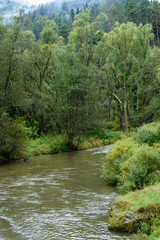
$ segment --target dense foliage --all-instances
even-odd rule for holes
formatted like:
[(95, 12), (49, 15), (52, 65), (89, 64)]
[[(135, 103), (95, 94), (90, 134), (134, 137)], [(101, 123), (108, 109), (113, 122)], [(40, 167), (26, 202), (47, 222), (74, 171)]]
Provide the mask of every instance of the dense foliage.
[[(159, 3), (137, 2), (132, 7), (130, 1), (110, 4), (85, 4), (84, 9), (70, 9), (64, 4), (63, 10), (56, 14), (50, 14), (41, 6), (40, 10), (27, 14), (20, 8), (19, 14), (14, 16), (9, 24), (0, 23), (0, 114), (6, 111), (12, 119), (21, 119), (30, 133), (30, 137), (40, 137), (43, 133), (63, 134), (69, 150), (77, 149), (82, 137), (95, 134), (104, 135), (103, 128), (103, 122), (113, 123), (116, 129), (128, 132), (130, 128), (157, 119), (159, 115), (160, 63), (159, 34)], [(152, 14), (149, 19), (149, 10)], [(130, 11), (136, 9), (138, 11)]]
[(1, 115), (0, 120), (0, 164), (3, 163), (7, 163), (14, 160), (18, 160), (21, 159), (25, 157), (24, 152), (25, 137), (24, 136), (24, 130), (21, 124), (19, 124), (15, 121), (8, 117), (8, 116), (5, 112)]
[(142, 188), (145, 186), (151, 185), (155, 183), (160, 181), (160, 147), (158, 142), (159, 140), (160, 123), (152, 123), (144, 126), (138, 130), (134, 137), (126, 140), (119, 141), (114, 145), (109, 153), (106, 157), (104, 164), (103, 178), (110, 184), (118, 185), (119, 189), (120, 189), (124, 192)]

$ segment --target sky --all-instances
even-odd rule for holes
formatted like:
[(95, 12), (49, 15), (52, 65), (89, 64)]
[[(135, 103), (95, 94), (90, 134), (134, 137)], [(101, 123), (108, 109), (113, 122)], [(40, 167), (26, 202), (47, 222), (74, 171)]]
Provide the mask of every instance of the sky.
[(41, 4), (44, 3), (51, 2), (54, 0), (28, 0), (26, 1), (30, 3), (28, 4), (35, 5)]

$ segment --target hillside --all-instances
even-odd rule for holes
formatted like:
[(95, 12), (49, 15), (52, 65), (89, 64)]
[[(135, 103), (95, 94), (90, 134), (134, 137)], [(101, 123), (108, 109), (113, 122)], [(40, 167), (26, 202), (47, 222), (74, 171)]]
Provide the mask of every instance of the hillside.
[(31, 11), (35, 8), (33, 6), (29, 6), (27, 3), (27, 1), (9, 0), (0, 0), (0, 14), (3, 18), (5, 23), (9, 21), (12, 15), (15, 14), (16, 11), (21, 7), (23, 7), (27, 12), (29, 11)]

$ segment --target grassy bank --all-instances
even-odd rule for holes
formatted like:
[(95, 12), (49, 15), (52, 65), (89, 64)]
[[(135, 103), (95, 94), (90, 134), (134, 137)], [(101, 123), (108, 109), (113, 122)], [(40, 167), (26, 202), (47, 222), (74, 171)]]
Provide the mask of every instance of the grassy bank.
[[(33, 139), (28, 141), (28, 145), (27, 152), (29, 156), (33, 156), (49, 154), (53, 154), (63, 152), (69, 152), (65, 138), (65, 136), (61, 135), (55, 135), (50, 134), (50, 135), (43, 136), (39, 138), (33, 140)], [(127, 137), (124, 133), (116, 131), (112, 131), (106, 130), (104, 135), (103, 136), (99, 136), (95, 135), (90, 137), (84, 138), (81, 139), (81, 141), (78, 146), (78, 150), (84, 150), (92, 148), (98, 147), (115, 143), (117, 140), (126, 138)]]
[(118, 141), (112, 148), (109, 154), (107, 154), (104, 164), (103, 175), (104, 180), (109, 184), (117, 186), (124, 195), (118, 198), (113, 205), (111, 213), (111, 217), (109, 221), (111, 229), (119, 231), (135, 232), (138, 234), (136, 239), (160, 239), (159, 227), (160, 213), (160, 141), (160, 123), (152, 123), (139, 128), (135, 134), (125, 140)]
[(112, 207), (111, 216), (109, 222), (111, 231), (113, 229), (118, 231), (131, 232), (137, 232), (138, 234), (133, 236), (133, 239), (160, 239), (160, 219), (159, 221), (160, 213), (160, 183), (152, 186), (147, 187), (142, 190), (138, 190), (119, 197), (117, 198)]

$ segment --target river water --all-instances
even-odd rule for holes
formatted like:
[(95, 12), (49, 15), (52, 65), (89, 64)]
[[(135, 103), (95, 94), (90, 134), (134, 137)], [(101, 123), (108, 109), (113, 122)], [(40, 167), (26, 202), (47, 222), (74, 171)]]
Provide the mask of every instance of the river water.
[(118, 234), (109, 231), (107, 227), (107, 221), (110, 211), (111, 204), (118, 194), (112, 187), (105, 186), (100, 177), (101, 168), (101, 164), (110, 146), (90, 150), (71, 153), (65, 153), (54, 155), (34, 157), (29, 163), (17, 163), (1, 166), (0, 167), (0, 239), (5, 240), (39, 240), (43, 239), (68, 240), (91, 240), (107, 239), (111, 240), (120, 239), (125, 239), (129, 240), (128, 236)]

